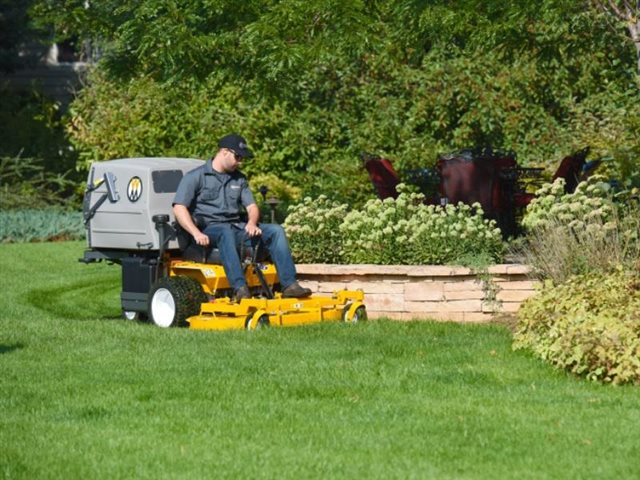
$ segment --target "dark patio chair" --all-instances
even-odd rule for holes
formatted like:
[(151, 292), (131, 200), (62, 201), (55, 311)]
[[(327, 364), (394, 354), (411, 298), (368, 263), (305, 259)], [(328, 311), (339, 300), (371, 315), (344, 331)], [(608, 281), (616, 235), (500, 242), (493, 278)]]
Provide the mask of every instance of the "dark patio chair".
[[(565, 192), (570, 194), (574, 192), (579, 182), (585, 179), (583, 172), (585, 165), (587, 156), (590, 150), (589, 146), (568, 156), (564, 157), (552, 178), (552, 182), (559, 178), (563, 178), (565, 181)], [(588, 176), (596, 169), (595, 168), (589, 169)]]

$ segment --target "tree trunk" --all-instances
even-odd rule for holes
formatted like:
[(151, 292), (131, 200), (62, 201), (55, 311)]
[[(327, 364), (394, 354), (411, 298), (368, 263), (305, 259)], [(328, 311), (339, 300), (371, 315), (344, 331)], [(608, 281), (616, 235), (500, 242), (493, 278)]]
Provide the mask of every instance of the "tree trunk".
[(628, 20), (628, 29), (632, 40), (634, 44), (636, 49), (637, 65), (637, 72), (640, 77), (640, 19), (636, 19), (630, 18)]

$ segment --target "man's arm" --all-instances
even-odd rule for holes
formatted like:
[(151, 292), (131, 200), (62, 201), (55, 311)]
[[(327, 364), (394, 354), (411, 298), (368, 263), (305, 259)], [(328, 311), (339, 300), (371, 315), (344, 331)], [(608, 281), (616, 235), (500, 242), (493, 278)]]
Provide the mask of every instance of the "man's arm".
[(190, 213), (186, 206), (179, 204), (174, 204), (173, 209), (174, 215), (180, 226), (190, 234), (198, 245), (207, 246), (209, 245), (209, 237), (200, 231), (193, 221)]
[(245, 227), (245, 230), (250, 237), (259, 236), (262, 232), (258, 225), (259, 220), (260, 216), (260, 211), (258, 207), (254, 202), (246, 207), (247, 212), (248, 216), (248, 221)]

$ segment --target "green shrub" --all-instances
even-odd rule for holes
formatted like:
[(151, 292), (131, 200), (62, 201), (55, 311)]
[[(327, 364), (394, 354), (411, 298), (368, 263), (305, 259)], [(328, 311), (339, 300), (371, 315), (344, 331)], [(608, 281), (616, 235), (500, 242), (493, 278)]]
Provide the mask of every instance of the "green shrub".
[[(183, 2), (176, 12), (156, 0), (119, 3), (115, 13), (111, 2), (93, 2), (91, 9), (76, 5), (82, 2), (39, 1), (33, 11), (40, 22), (57, 24), (56, 33), (99, 38), (103, 57), (74, 102), (68, 128), (83, 167), (90, 161), (133, 156), (207, 156), (213, 153), (217, 138), (231, 130), (245, 133), (257, 155), (253, 165), (246, 165), (247, 173), (273, 173), (304, 189), (303, 195), (329, 194), (338, 201), (361, 205), (373, 192), (357, 156), (364, 150), (392, 158), (397, 171), (432, 166), (439, 154), (465, 147), (486, 145), (517, 151), (520, 165), (555, 168), (560, 157), (592, 143), (594, 156), (608, 155), (621, 161), (620, 171), (638, 176), (637, 158), (640, 129), (640, 92), (637, 88), (633, 48), (610, 29), (606, 17), (596, 16), (579, 2), (546, 2), (542, 8), (530, 2), (505, 2), (498, 8), (491, 2), (226, 2)], [(76, 7), (54, 8), (59, 4)]]
[(362, 208), (349, 211), (347, 206), (331, 202), (324, 197), (314, 200), (306, 198), (302, 205), (293, 207), (284, 225), (291, 240), (292, 251), (298, 261), (329, 263), (334, 262), (384, 264), (448, 264), (466, 261), (473, 256), (489, 257), (494, 261), (500, 258), (503, 248), (500, 231), (493, 222), (482, 218), (482, 211), (478, 204), (472, 207), (462, 204), (443, 207), (423, 204), (424, 197), (419, 194), (402, 192), (397, 199), (370, 200)]
[(287, 233), (294, 258), (299, 262), (306, 263), (341, 263), (343, 259), (343, 240), (340, 228), (347, 214), (348, 206), (330, 200), (325, 196), (321, 196), (316, 199), (305, 197), (302, 203), (290, 207), (288, 215), (283, 225)]
[[(271, 205), (267, 204), (270, 198), (274, 198), (279, 202), (275, 205), (274, 212), (277, 221), (284, 218), (290, 205), (300, 200), (301, 194), (301, 189), (290, 184), (280, 177), (274, 174), (259, 174), (250, 176), (249, 181), (257, 203), (262, 213), (263, 220), (266, 221), (270, 218), (271, 212)], [(261, 187), (267, 187), (266, 199), (260, 192)]]
[(75, 172), (57, 173), (47, 170), (41, 160), (33, 158), (25, 158), (17, 157), (0, 157), (0, 210), (25, 209), (33, 209), (48, 208), (52, 206), (77, 209), (80, 205), (81, 193), (81, 184), (75, 180)]
[(595, 273), (573, 277), (561, 285), (546, 284), (541, 292), (524, 303), (518, 313), (519, 322), (514, 337), (514, 349), (530, 349), (536, 356), (561, 368), (590, 379), (617, 384), (630, 383), (640, 384), (640, 277), (637, 272), (629, 273), (620, 268), (614, 274)]
[(17, 210), (0, 212), (0, 243), (25, 242), (82, 239), (85, 235), (81, 212), (72, 212), (49, 208), (41, 210)]

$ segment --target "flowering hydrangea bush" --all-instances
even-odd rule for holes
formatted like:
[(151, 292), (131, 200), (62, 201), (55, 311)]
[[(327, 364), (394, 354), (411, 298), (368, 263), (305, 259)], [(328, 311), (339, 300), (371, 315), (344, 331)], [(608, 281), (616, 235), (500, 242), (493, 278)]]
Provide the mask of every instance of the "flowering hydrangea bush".
[(344, 220), (348, 209), (347, 205), (337, 203), (328, 199), (324, 194), (316, 199), (305, 197), (301, 203), (289, 207), (289, 213), (283, 225), (287, 233), (293, 255), (298, 262), (307, 263), (341, 263), (343, 255), (343, 243), (339, 228)]
[(422, 194), (402, 192), (397, 199), (370, 200), (362, 208), (348, 212), (347, 206), (332, 204), (324, 196), (315, 201), (307, 199), (300, 205), (292, 208), (285, 224), (295, 258), (299, 261), (329, 263), (337, 261), (349, 263), (393, 264), (447, 264), (456, 263), (461, 259), (476, 255), (499, 260), (503, 250), (502, 234), (493, 221), (483, 220), (480, 204), (469, 206), (464, 204), (441, 206), (425, 205)]
[(538, 275), (559, 284), (564, 282), (573, 275), (609, 271), (625, 264), (633, 268), (639, 256), (640, 244), (638, 240), (638, 205), (620, 198), (617, 202), (610, 193), (608, 184), (602, 182), (602, 177), (595, 176), (577, 185), (575, 193), (569, 194), (564, 193), (564, 180), (558, 180), (538, 190), (538, 198), (531, 203), (523, 220), (527, 235), (523, 253), (526, 261)]
[(609, 197), (609, 184), (603, 182), (601, 176), (592, 176), (586, 181), (579, 183), (575, 191), (570, 194), (565, 193), (565, 180), (561, 178), (556, 179), (553, 183), (546, 184), (537, 191), (537, 197), (529, 205), (522, 222), (523, 227), (530, 231), (537, 229), (545, 229), (555, 225), (561, 225), (575, 231), (584, 229), (593, 230), (601, 228), (611, 228), (613, 224), (609, 223), (614, 213), (614, 208)]

